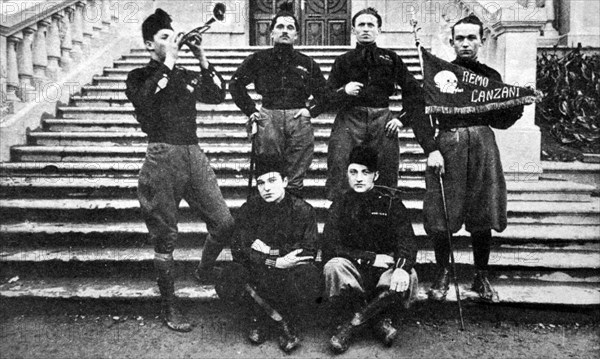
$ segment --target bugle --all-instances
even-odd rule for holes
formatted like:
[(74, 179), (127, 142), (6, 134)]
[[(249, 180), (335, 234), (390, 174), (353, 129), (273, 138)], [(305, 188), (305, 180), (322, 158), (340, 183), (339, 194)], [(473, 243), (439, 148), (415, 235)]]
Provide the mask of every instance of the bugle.
[(225, 4), (221, 3), (216, 3), (213, 9), (213, 15), (207, 22), (200, 26), (190, 31), (183, 36), (180, 43), (181, 45), (189, 43), (193, 39), (194, 35), (200, 35), (209, 30), (211, 26), (215, 21), (223, 22), (225, 17), (226, 8)]

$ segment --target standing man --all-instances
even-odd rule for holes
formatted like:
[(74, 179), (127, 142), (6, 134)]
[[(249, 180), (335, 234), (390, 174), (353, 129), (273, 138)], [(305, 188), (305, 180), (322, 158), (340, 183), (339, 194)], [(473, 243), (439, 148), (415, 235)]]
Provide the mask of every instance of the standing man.
[(290, 352), (298, 346), (300, 340), (297, 336), (290, 316), (309, 309), (308, 305), (315, 302), (320, 293), (320, 272), (314, 264), (317, 242), (317, 226), (315, 212), (312, 206), (300, 198), (285, 190), (288, 183), (281, 161), (259, 160), (255, 172), (259, 196), (251, 198), (242, 206), (236, 218), (236, 226), (232, 248), (234, 262), (226, 267), (222, 278), (216, 288), (220, 298), (236, 303), (236, 308), (243, 307), (247, 313), (250, 325), (248, 339), (254, 344), (262, 344), (267, 338), (267, 330), (268, 318), (276, 324), (279, 337), (279, 347), (286, 352)]
[(396, 90), (398, 84), (402, 89), (402, 103), (408, 121), (424, 114), (424, 102), (420, 86), (395, 51), (379, 48), (375, 42), (380, 32), (382, 24), (382, 18), (374, 8), (366, 8), (355, 14), (352, 19), (352, 31), (357, 40), (356, 48), (342, 55), (335, 60), (328, 82), (328, 88), (332, 94), (330, 98), (330, 106), (340, 110), (335, 120), (328, 148), (328, 163), (327, 196), (329, 200), (334, 200), (336, 196), (347, 189), (346, 170), (350, 151), (357, 145), (363, 145), (377, 149), (379, 153), (378, 166), (380, 173), (378, 185), (397, 188), (399, 164), (399, 153), (398, 130), (402, 125), (399, 119), (393, 117), (389, 109), (389, 98)]
[(392, 316), (399, 308), (401, 303), (406, 309), (416, 295), (418, 281), (414, 266), (416, 261), (417, 247), (415, 237), (408, 212), (394, 190), (374, 186), (378, 176), (378, 152), (370, 147), (360, 146), (351, 150), (347, 172), (350, 190), (339, 197), (333, 202), (324, 231), (324, 258), (329, 259), (324, 268), (327, 295), (329, 299), (331, 309), (338, 312), (333, 317), (344, 318), (344, 314), (340, 315), (339, 310), (350, 309), (352, 314), (350, 319), (337, 328), (336, 334), (331, 338), (329, 343), (332, 350), (337, 353), (346, 351), (353, 335), (363, 326), (368, 323), (374, 324), (373, 330), (386, 346), (391, 346), (398, 333), (392, 324)]
[(233, 228), (233, 220), (217, 184), (217, 180), (207, 158), (198, 145), (196, 118), (196, 100), (217, 105), (224, 100), (225, 90), (214, 82), (221, 77), (209, 63), (201, 46), (201, 38), (198, 34), (188, 46), (200, 63), (201, 73), (194, 72), (175, 65), (178, 57), (182, 34), (176, 34), (171, 27), (171, 17), (160, 8), (147, 18), (142, 25), (142, 33), (146, 49), (150, 52), (151, 60), (146, 66), (131, 71), (128, 76), (126, 94), (134, 106), (137, 119), (148, 138), (148, 147), (145, 161), (139, 175), (138, 196), (151, 241), (155, 246), (154, 262), (158, 275), (158, 286), (161, 294), (163, 322), (171, 329), (188, 333), (193, 327), (180, 313), (175, 304), (174, 283), (174, 266), (173, 253), (177, 237), (177, 220), (179, 203), (183, 197), (206, 223), (208, 232), (199, 269), (204, 272), (210, 270)]
[[(303, 179), (312, 161), (314, 149), (314, 133), (310, 119), (317, 116), (324, 110), (325, 102), (326, 83), (318, 64), (309, 57), (295, 50), (293, 46), (299, 31), (299, 24), (288, 3), (283, 3), (281, 9), (272, 20), (270, 26), (273, 48), (256, 52), (248, 57), (235, 72), (229, 85), (234, 102), (249, 118), (249, 124), (256, 123), (258, 130), (254, 139), (254, 156), (271, 156), (285, 158), (285, 170), (289, 178), (288, 190), (299, 194), (303, 186)], [(246, 86), (254, 82), (256, 92), (262, 96), (262, 106), (259, 110), (249, 95)]]
[[(429, 119), (422, 118), (413, 124), (416, 137), (427, 155), (426, 185), (427, 189), (424, 201), (424, 213), (425, 229), (433, 241), (438, 269), (436, 278), (428, 294), (430, 299), (438, 301), (445, 300), (449, 285), (449, 254), (451, 250), (446, 233), (446, 225), (440, 186), (439, 175), (443, 177), (449, 219), (448, 224), (451, 233), (456, 233), (464, 223), (467, 231), (471, 233), (473, 252), (476, 271), (472, 289), (478, 293), (482, 300), (493, 302), (498, 301), (498, 295), (488, 281), (488, 265), (491, 241), (491, 229), (501, 232), (507, 227), (507, 215), (506, 211), (507, 199), (506, 186), (499, 152), (491, 126), (498, 128), (508, 128), (522, 116), (523, 106), (513, 108), (468, 115), (437, 115), (435, 119), (439, 127), (439, 134), (435, 139), (435, 129)], [(483, 25), (477, 17), (472, 15), (458, 21), (452, 28), (452, 38), (450, 42), (458, 56), (452, 63), (464, 67), (477, 74), (496, 80), (501, 81), (501, 77), (497, 71), (477, 61), (477, 55), (480, 48), (484, 43), (483, 32)]]

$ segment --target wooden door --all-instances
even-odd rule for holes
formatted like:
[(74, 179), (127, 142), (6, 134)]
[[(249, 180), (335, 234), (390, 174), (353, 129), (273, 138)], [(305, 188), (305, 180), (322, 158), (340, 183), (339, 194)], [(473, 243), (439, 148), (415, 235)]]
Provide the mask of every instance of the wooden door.
[[(298, 44), (318, 46), (348, 45), (350, 41), (350, 0), (299, 0), (294, 2), (294, 9), (301, 27)], [(270, 32), (270, 26), (271, 20), (278, 11), (281, 3), (290, 0), (256, 0), (250, 2), (250, 13), (251, 17), (250, 26), (250, 44), (260, 46), (271, 45)]]

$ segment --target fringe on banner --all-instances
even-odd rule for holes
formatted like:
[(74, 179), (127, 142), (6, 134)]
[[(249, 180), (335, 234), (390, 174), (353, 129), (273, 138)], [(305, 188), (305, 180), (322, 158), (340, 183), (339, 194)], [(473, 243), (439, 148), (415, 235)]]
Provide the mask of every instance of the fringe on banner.
[(473, 114), (486, 112), (494, 110), (499, 110), (517, 106), (531, 104), (536, 102), (536, 96), (526, 96), (521, 98), (520, 98), (498, 103), (492, 103), (484, 105), (468, 107), (456, 107), (434, 106), (426, 106), (425, 111), (426, 114)]

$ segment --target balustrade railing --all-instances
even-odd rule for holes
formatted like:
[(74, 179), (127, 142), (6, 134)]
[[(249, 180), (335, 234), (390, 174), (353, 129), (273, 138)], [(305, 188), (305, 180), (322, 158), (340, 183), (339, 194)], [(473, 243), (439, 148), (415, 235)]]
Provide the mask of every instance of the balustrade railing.
[(117, 1), (109, 0), (70, 0), (66, 1), (43, 2), (26, 9), (17, 9), (20, 3), (16, 1), (13, 7), (7, 5), (0, 23), (0, 36), (2, 40), (2, 50), (0, 54), (0, 92), (3, 110), (12, 109), (11, 102), (27, 102), (31, 100), (28, 96), (32, 87), (38, 82), (55, 81), (68, 72), (89, 53), (92, 39), (100, 36), (102, 32), (108, 32), (111, 26), (118, 20)]

